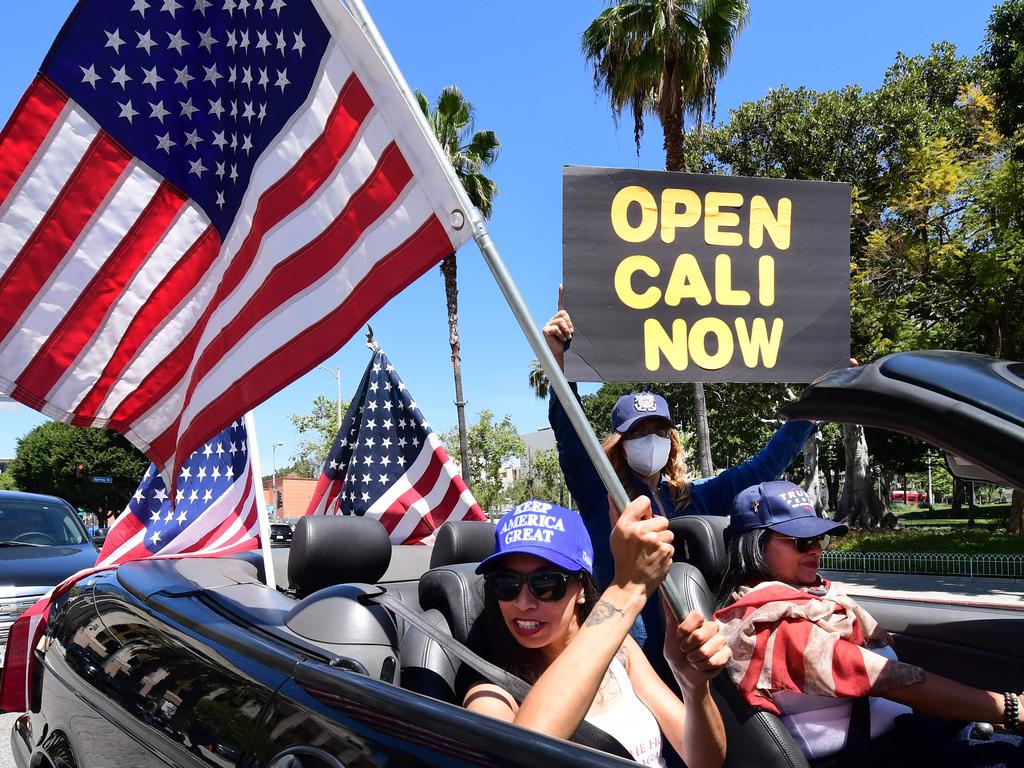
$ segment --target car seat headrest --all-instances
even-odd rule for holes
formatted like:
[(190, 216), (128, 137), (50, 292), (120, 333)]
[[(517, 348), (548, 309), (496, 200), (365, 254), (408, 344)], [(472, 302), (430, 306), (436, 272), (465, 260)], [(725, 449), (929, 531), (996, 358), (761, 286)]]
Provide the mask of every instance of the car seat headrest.
[(423, 611), (435, 609), (441, 612), (447, 622), (455, 639), (464, 643), (468, 641), (471, 629), (484, 608), (484, 577), (475, 573), (477, 562), (471, 563), (459, 563), (432, 569), (421, 576), (418, 588), (420, 606)]
[(376, 518), (344, 515), (311, 515), (300, 518), (295, 529), (288, 562), (288, 581), (300, 596), (309, 594), (325, 587), (345, 583), (375, 583), (386, 572), (391, 560), (391, 543), (385, 527)]
[(485, 521), (459, 521), (444, 523), (437, 531), (430, 561), (431, 569), (459, 563), (477, 563), (494, 553), (495, 547), (495, 524)]
[(699, 570), (710, 589), (714, 592), (720, 584), (726, 568), (726, 551), (724, 533), (729, 521), (727, 516), (686, 515), (670, 520), (669, 527), (674, 535), (675, 560), (688, 562)]

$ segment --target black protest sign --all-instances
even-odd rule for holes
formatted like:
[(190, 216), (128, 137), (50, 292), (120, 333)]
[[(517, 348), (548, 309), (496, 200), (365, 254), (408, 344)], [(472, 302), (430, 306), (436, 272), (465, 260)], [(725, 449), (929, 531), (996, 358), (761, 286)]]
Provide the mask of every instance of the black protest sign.
[(568, 379), (580, 381), (674, 381), (803, 382), (848, 361), (850, 327), (849, 264), (850, 184), (566, 166), (563, 178), (563, 261), (566, 307), (573, 319), (575, 334), (565, 362)]

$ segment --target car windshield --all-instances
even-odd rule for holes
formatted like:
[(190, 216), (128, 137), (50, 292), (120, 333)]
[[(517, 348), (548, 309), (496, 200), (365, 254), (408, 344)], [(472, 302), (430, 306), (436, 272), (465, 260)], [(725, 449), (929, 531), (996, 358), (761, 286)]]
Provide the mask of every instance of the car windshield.
[(36, 500), (6, 500), (0, 500), (0, 542), (9, 546), (13, 544), (38, 545), (75, 545), (88, 543), (75, 517), (74, 511), (61, 502)]

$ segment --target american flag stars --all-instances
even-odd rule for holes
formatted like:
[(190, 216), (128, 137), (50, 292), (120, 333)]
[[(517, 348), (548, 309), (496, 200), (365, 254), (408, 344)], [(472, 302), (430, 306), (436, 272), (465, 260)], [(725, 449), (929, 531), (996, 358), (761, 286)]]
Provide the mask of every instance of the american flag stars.
[(410, 543), (428, 540), (436, 526), (448, 519), (462, 519), (482, 514), (412, 397), (383, 353), (377, 350), (365, 373), (326, 462), (308, 513), (372, 515), (380, 518), (396, 543)]
[(213, 499), (225, 494), (237, 476), (244, 472), (247, 464), (245, 432), (240, 420), (195, 451), (181, 470), (175, 494), (175, 506), (173, 510), (163, 479), (152, 466), (129, 503), (129, 509), (139, 521), (146, 524), (146, 546), (155, 553), (172, 541), (187, 524), (205, 510)]
[[(309, 0), (275, 0), (271, 3), (242, 0), (168, 0), (158, 3), (147, 0), (93, 0), (79, 14), (86, 19), (79, 34), (69, 36), (47, 74), (93, 114), (111, 112), (116, 119), (111, 131), (122, 144), (197, 201), (222, 234), (237, 208), (256, 159), (281, 128), (289, 112), (270, 101), (294, 99), (296, 108), (307, 91), (328, 38)], [(130, 9), (126, 15), (117, 5)]]

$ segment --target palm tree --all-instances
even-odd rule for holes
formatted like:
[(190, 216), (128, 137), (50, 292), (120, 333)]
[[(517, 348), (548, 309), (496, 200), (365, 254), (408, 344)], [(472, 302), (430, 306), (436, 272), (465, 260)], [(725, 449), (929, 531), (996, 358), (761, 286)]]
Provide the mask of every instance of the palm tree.
[(538, 399), (546, 399), (549, 393), (550, 385), (547, 374), (539, 360), (535, 359), (530, 362), (529, 385)]
[[(493, 131), (487, 130), (473, 132), (473, 105), (466, 100), (458, 86), (447, 86), (439, 95), (432, 111), (426, 97), (419, 91), (414, 95), (472, 202), (485, 218), (490, 218), (493, 200), (498, 194), (497, 185), (481, 171), (494, 163), (500, 151), (500, 142)], [(462, 467), (469, 467), (465, 407), (462, 384), (460, 343), (458, 327), (457, 257), (452, 253), (439, 266), (444, 279), (448, 316), (449, 334), (460, 442), (460, 459)]]
[[(638, 153), (644, 129), (644, 116), (656, 115), (663, 129), (667, 171), (685, 171), (685, 115), (691, 114), (699, 128), (707, 115), (714, 119), (717, 83), (727, 69), (735, 40), (748, 21), (750, 13), (748, 0), (618, 0), (595, 19), (582, 35), (581, 51), (593, 69), (595, 89), (607, 95), (616, 122), (624, 109), (629, 109), (634, 118), (634, 136)], [(703, 385), (698, 382), (693, 385), (701, 473), (708, 477), (713, 471)]]

